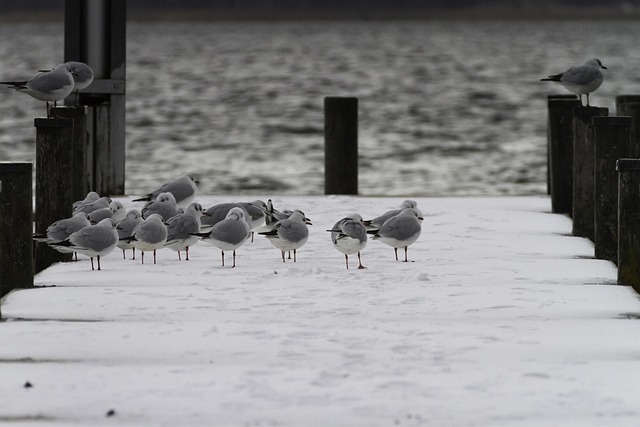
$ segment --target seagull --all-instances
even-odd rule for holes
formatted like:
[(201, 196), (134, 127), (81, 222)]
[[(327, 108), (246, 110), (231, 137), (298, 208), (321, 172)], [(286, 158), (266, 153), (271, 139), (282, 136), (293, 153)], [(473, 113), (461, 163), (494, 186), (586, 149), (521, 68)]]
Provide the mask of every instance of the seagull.
[(171, 192), (166, 192), (158, 195), (154, 200), (147, 202), (141, 211), (141, 214), (144, 219), (148, 218), (152, 214), (156, 213), (161, 216), (163, 220), (167, 220), (179, 213), (175, 197)]
[(273, 226), (272, 230), (258, 233), (269, 239), (272, 245), (280, 249), (283, 262), (285, 262), (285, 251), (293, 251), (294, 256), (293, 259), (296, 263), (296, 251), (306, 243), (309, 234), (307, 224), (311, 225), (311, 223), (301, 211), (294, 211), (290, 217), (276, 222)]
[(224, 220), (219, 222), (214, 225), (209, 233), (194, 233), (195, 236), (199, 236), (203, 238), (203, 242), (209, 243), (222, 250), (222, 267), (224, 267), (224, 251), (233, 251), (233, 263), (232, 268), (235, 267), (236, 250), (244, 244), (250, 231), (250, 227), (247, 222), (245, 217), (246, 211), (241, 207), (233, 207), (229, 211)]
[[(399, 209), (390, 210), (375, 218), (371, 220), (365, 220), (364, 223), (365, 226), (370, 229), (376, 229), (380, 228), (385, 221), (390, 218), (402, 212), (402, 210), (410, 208), (417, 209), (417, 201), (406, 199), (408, 200), (404, 200)], [(423, 214), (418, 210), (421, 218)]]
[(407, 208), (397, 215), (392, 217), (385, 221), (379, 229), (375, 230), (368, 230), (367, 233), (373, 235), (373, 240), (378, 240), (394, 248), (396, 260), (398, 260), (397, 249), (404, 248), (405, 254), (404, 262), (408, 262), (407, 248), (417, 240), (421, 232), (421, 224), (422, 218), (418, 210), (414, 208)]
[(83, 201), (76, 205), (74, 202), (73, 213), (83, 212), (89, 214), (94, 211), (100, 209), (104, 208), (108, 208), (112, 200), (108, 196), (104, 196), (94, 200), (87, 203)]
[(583, 64), (578, 66), (573, 66), (563, 73), (548, 76), (548, 78), (541, 79), (541, 81), (551, 81), (556, 82), (563, 86), (570, 92), (577, 95), (582, 99), (582, 95), (586, 93), (587, 103), (589, 107), (589, 94), (599, 88), (605, 79), (600, 69), (607, 69), (598, 58), (591, 58)]
[(45, 71), (26, 81), (10, 81), (0, 82), (0, 84), (8, 85), (11, 88), (29, 95), (38, 100), (46, 102), (47, 114), (47, 118), (49, 118), (49, 102), (53, 102), (55, 107), (58, 101), (62, 100), (72, 93), (74, 86), (74, 77), (67, 64), (61, 64), (49, 71)]
[[(228, 203), (222, 203), (214, 205), (206, 209), (205, 214), (206, 216), (201, 219), (203, 231), (210, 231), (211, 227), (212, 227), (219, 222), (225, 219), (229, 212), (234, 208), (241, 208), (243, 211), (243, 218), (248, 224), (250, 231), (253, 227), (253, 223), (250, 215), (242, 203), (236, 203), (230, 202)], [(251, 234), (251, 230), (246, 237), (249, 238)]]
[(132, 235), (134, 229), (142, 220), (140, 212), (136, 209), (131, 209), (126, 213), (126, 217), (116, 223), (116, 228), (119, 237), (118, 248), (122, 249), (123, 253), (123, 259), (126, 259), (125, 251), (128, 249), (132, 249), (132, 260), (135, 260), (135, 247), (122, 238), (128, 237)]
[(73, 233), (91, 224), (86, 213), (82, 212), (79, 212), (69, 218), (67, 218), (56, 221), (49, 226), (46, 231), (46, 235), (38, 234), (34, 235), (34, 240), (40, 242), (49, 244), (54, 249), (62, 253), (73, 253), (74, 251), (66, 246), (53, 245), (53, 243), (58, 243), (67, 239)]
[(186, 260), (189, 261), (189, 247), (198, 242), (201, 238), (192, 234), (200, 232), (201, 222), (201, 215), (209, 215), (204, 213), (201, 204), (194, 202), (187, 206), (184, 212), (176, 215), (168, 219), (165, 223), (167, 230), (167, 238), (165, 246), (173, 250), (177, 251), (179, 260), (181, 259), (180, 251), (186, 251)]
[(98, 193), (94, 191), (89, 191), (83, 200), (80, 200), (73, 202), (72, 207), (74, 212), (76, 212), (83, 207), (92, 203), (99, 199), (100, 197)]
[(135, 202), (138, 201), (153, 201), (162, 193), (170, 192), (173, 195), (178, 206), (185, 207), (193, 201), (196, 195), (198, 182), (193, 175), (183, 175), (175, 180), (164, 184), (159, 188), (151, 192), (140, 198), (132, 200)]
[(167, 236), (167, 229), (163, 222), (162, 216), (156, 213), (155, 213), (139, 223), (133, 230), (131, 236), (122, 238), (120, 239), (126, 241), (142, 252), (141, 259), (142, 265), (144, 262), (144, 251), (153, 251), (154, 259), (154, 264), (156, 264), (156, 250), (162, 248), (166, 242)]
[(363, 250), (367, 243), (367, 238), (366, 229), (362, 217), (358, 214), (353, 214), (338, 221), (331, 229), (326, 231), (331, 232), (331, 239), (335, 248), (339, 251), (345, 254), (346, 269), (349, 270), (349, 259), (347, 255), (357, 253), (359, 264), (358, 268), (362, 269), (366, 268), (362, 265), (360, 252)]
[(93, 211), (88, 214), (89, 221), (93, 224), (96, 224), (105, 218), (111, 218), (117, 223), (126, 217), (126, 209), (122, 203), (118, 201), (112, 201), (107, 208), (103, 208)]
[(91, 258), (92, 271), (94, 269), (93, 257), (97, 257), (97, 270), (101, 270), (100, 257), (108, 254), (116, 248), (118, 241), (118, 235), (116, 230), (114, 221), (110, 218), (106, 218), (95, 225), (90, 225), (79, 230), (71, 234), (66, 240), (51, 244), (55, 246), (67, 247), (72, 251), (80, 253)]
[(65, 63), (74, 77), (74, 86), (73, 91), (75, 94), (74, 105), (77, 105), (79, 91), (84, 89), (92, 83), (94, 79), (94, 72), (92, 68), (85, 63), (76, 61), (69, 61)]
[[(94, 78), (94, 72), (92, 68), (87, 64), (82, 62), (76, 61), (69, 61), (65, 63), (72, 74), (74, 81), (74, 87), (72, 91), (75, 95), (74, 104), (77, 105), (78, 95), (79, 91), (89, 86), (93, 82)], [(38, 70), (41, 72), (46, 72), (51, 70)]]

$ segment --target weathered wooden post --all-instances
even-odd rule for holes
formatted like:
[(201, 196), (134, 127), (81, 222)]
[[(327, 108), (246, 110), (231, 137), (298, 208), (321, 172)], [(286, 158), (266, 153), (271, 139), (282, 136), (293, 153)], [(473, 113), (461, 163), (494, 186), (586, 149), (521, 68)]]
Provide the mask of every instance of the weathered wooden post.
[(573, 99), (559, 98), (548, 98), (548, 128), (547, 132), (548, 148), (548, 154), (549, 186), (551, 198), (552, 212), (556, 213), (572, 215), (573, 179), (573, 109), (580, 106), (580, 101), (573, 95)]
[(126, 23), (126, 0), (65, 0), (65, 61), (82, 61), (91, 66), (95, 74), (94, 82), (80, 93), (80, 103), (89, 106), (87, 119), (88, 141), (88, 169), (91, 189), (102, 195), (120, 195), (125, 193), (125, 107)]
[[(551, 137), (550, 132), (552, 119), (551, 115), (551, 111), (552, 110), (548, 109), (547, 124), (547, 148), (548, 146), (547, 154), (547, 194), (551, 195), (551, 168), (550, 164), (551, 158), (550, 154), (551, 152)], [(554, 100), (578, 100), (577, 96), (573, 95), (563, 94), (552, 94), (547, 96), (547, 101), (548, 103)]]
[(629, 154), (629, 158), (640, 158), (640, 95), (622, 95), (616, 97), (616, 114), (619, 116), (628, 116), (632, 118), (631, 131), (630, 130), (631, 146), (631, 151)]
[(352, 97), (324, 97), (324, 108), (325, 120), (324, 124), (325, 138), (325, 194), (358, 194), (358, 98)]
[(640, 159), (619, 159), (617, 163), (618, 176), (619, 180), (618, 189), (619, 193), (618, 204), (618, 284), (630, 286), (640, 294), (640, 199), (639, 195), (640, 181)]
[(593, 137), (593, 116), (606, 116), (609, 108), (593, 107), (578, 107), (573, 110), (574, 119), (573, 134), (573, 199), (572, 204), (573, 236), (584, 237), (594, 240), (594, 213), (595, 209), (594, 192), (594, 177), (595, 151)]
[(56, 107), (54, 117), (73, 119), (72, 154), (72, 198), (74, 201), (83, 199), (91, 188), (87, 168), (87, 107), (83, 106)]
[[(593, 117), (595, 153), (595, 201), (594, 232), (595, 258), (607, 260), (617, 263), (617, 250), (618, 238), (617, 234), (618, 196), (618, 174), (616, 170), (617, 159), (629, 157), (631, 118), (617, 116)], [(640, 197), (640, 190), (637, 196)]]
[(0, 229), (0, 298), (15, 288), (28, 288), (33, 286), (33, 248), (32, 239), (33, 235), (32, 178), (32, 163), (0, 163), (0, 221), (3, 225)]
[[(72, 195), (73, 163), (73, 120), (60, 118), (52, 119), (36, 118), (35, 122), (36, 132), (36, 187), (35, 226), (37, 234), (45, 234), (48, 226), (56, 220), (70, 217), (72, 213), (72, 204), (75, 200)], [(52, 249), (44, 243), (36, 243), (35, 254), (35, 272), (37, 273), (54, 263), (71, 259), (71, 254), (62, 254)]]

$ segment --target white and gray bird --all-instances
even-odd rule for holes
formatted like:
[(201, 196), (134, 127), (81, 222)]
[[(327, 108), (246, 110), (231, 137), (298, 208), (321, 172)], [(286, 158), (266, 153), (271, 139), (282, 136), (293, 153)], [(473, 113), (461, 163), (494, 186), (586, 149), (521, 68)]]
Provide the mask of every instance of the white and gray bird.
[(405, 209), (412, 208), (416, 209), (422, 218), (422, 214), (417, 207), (417, 202), (413, 200), (408, 199), (403, 201), (399, 208), (397, 209), (390, 210), (377, 217), (373, 219), (364, 221), (364, 225), (369, 229), (376, 229), (380, 228), (385, 221), (390, 218), (397, 215)]
[(302, 212), (295, 211), (287, 218), (276, 222), (271, 230), (259, 233), (269, 239), (272, 245), (280, 249), (283, 262), (285, 262), (285, 251), (293, 251), (293, 259), (295, 263), (297, 250), (305, 244), (308, 238), (309, 232), (306, 224), (312, 225)]
[(53, 102), (55, 107), (58, 101), (62, 100), (72, 93), (74, 86), (74, 77), (67, 64), (61, 64), (49, 71), (45, 71), (26, 81), (5, 81), (0, 83), (8, 86), (13, 89), (27, 94), (38, 100), (46, 102), (47, 116), (49, 119), (49, 102)]
[(54, 245), (67, 239), (70, 235), (79, 230), (90, 225), (91, 225), (86, 213), (82, 212), (79, 212), (69, 218), (67, 218), (56, 221), (49, 226), (46, 231), (46, 234), (42, 235), (38, 234), (34, 235), (34, 240), (48, 244), (54, 249), (62, 253), (73, 253), (74, 251), (66, 246)]
[(78, 211), (79, 210), (83, 207), (98, 200), (100, 197), (98, 193), (94, 191), (89, 191), (83, 200), (80, 200), (73, 202), (72, 207), (74, 212)]
[(107, 218), (111, 218), (117, 223), (126, 217), (126, 209), (122, 203), (118, 201), (112, 201), (107, 208), (103, 208), (92, 211), (88, 215), (89, 220), (92, 224), (96, 224), (103, 219)]
[(233, 207), (228, 212), (225, 219), (215, 224), (208, 233), (199, 233), (195, 235), (202, 237), (202, 242), (210, 244), (220, 249), (222, 253), (221, 256), (222, 261), (221, 265), (224, 266), (225, 251), (233, 251), (233, 261), (232, 268), (236, 266), (236, 250), (244, 244), (250, 231), (250, 227), (245, 218), (246, 212), (242, 207)]
[(201, 225), (201, 217), (204, 213), (201, 204), (195, 202), (188, 205), (183, 213), (178, 214), (168, 219), (165, 223), (167, 230), (167, 238), (165, 246), (177, 252), (179, 261), (181, 258), (180, 252), (185, 250), (187, 262), (189, 259), (189, 247), (197, 243), (201, 238), (192, 234), (199, 233)]
[(179, 212), (175, 197), (171, 192), (166, 192), (158, 195), (154, 200), (147, 202), (141, 210), (141, 214), (144, 219), (155, 213), (160, 215), (164, 221), (178, 214)]
[(141, 251), (141, 263), (144, 264), (144, 252), (153, 251), (154, 260), (154, 264), (156, 264), (156, 251), (165, 245), (167, 237), (167, 229), (163, 222), (162, 218), (159, 214), (154, 213), (139, 223), (133, 230), (131, 236), (120, 239), (126, 241), (136, 248)]
[(365, 247), (367, 243), (367, 238), (366, 229), (362, 217), (358, 214), (352, 214), (336, 222), (332, 228), (326, 231), (331, 232), (331, 239), (335, 248), (345, 255), (346, 269), (349, 269), (349, 259), (348, 255), (357, 253), (359, 265), (358, 269), (364, 269), (361, 260), (361, 252)]
[[(74, 87), (72, 91), (75, 95), (74, 102), (77, 106), (78, 95), (79, 91), (84, 89), (92, 83), (94, 79), (94, 72), (92, 68), (87, 64), (82, 62), (76, 61), (67, 61), (65, 64), (68, 68), (72, 75), (74, 80)], [(51, 70), (38, 70), (41, 72), (46, 72)]]
[(154, 201), (160, 194), (169, 192), (173, 195), (178, 206), (185, 207), (193, 201), (196, 195), (198, 182), (193, 175), (183, 175), (175, 180), (164, 184), (159, 188), (138, 199), (134, 199), (133, 201)]
[(373, 235), (372, 239), (380, 241), (394, 248), (396, 260), (398, 260), (398, 256), (397, 252), (398, 248), (404, 248), (405, 254), (404, 262), (408, 262), (408, 247), (416, 241), (421, 233), (421, 222), (423, 219), (417, 209), (413, 208), (407, 208), (397, 215), (392, 217), (385, 221), (379, 229), (375, 230), (368, 230), (367, 233)]
[[(227, 202), (229, 203), (220, 203), (207, 208), (204, 212), (206, 216), (201, 217), (202, 231), (206, 232), (210, 231), (213, 226), (225, 219), (230, 211), (234, 208), (241, 208), (244, 212), (243, 217), (251, 230), (253, 226), (252, 220), (250, 215), (242, 203)], [(248, 232), (247, 238), (249, 238), (252, 232)]]
[[(118, 233), (119, 239), (126, 238), (132, 236), (134, 228), (143, 220), (140, 213), (137, 209), (131, 209), (126, 213), (126, 217), (116, 223), (116, 229)], [(135, 247), (130, 243), (125, 240), (119, 240), (117, 247), (123, 251), (123, 258), (126, 259), (126, 250), (131, 249), (132, 251), (132, 260), (135, 260)]]
[(110, 218), (106, 218), (95, 225), (89, 225), (73, 233), (64, 241), (53, 244), (55, 246), (66, 247), (73, 251), (84, 255), (90, 257), (91, 261), (92, 270), (94, 270), (94, 265), (93, 258), (97, 257), (97, 270), (101, 270), (100, 258), (110, 253), (117, 247), (118, 241), (118, 235), (116, 230), (114, 221)]
[(563, 73), (551, 75), (546, 78), (541, 79), (541, 81), (550, 81), (555, 82), (563, 86), (570, 92), (577, 95), (582, 99), (582, 94), (586, 95), (587, 101), (587, 106), (589, 106), (589, 94), (600, 87), (604, 80), (604, 76), (601, 70), (608, 68), (601, 64), (600, 60), (596, 58), (592, 58), (581, 65), (573, 66)]
[(103, 196), (95, 200), (85, 203), (86, 202), (80, 202), (77, 206), (73, 208), (73, 213), (83, 212), (89, 214), (94, 211), (100, 209), (104, 208), (108, 208), (111, 202), (111, 198), (107, 196)]

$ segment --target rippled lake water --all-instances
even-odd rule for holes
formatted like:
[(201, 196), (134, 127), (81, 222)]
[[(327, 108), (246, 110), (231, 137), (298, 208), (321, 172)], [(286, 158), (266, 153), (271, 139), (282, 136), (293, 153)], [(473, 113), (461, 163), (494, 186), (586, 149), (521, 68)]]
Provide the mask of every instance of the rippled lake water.
[[(562, 89), (539, 79), (596, 56), (609, 68), (604, 85), (592, 96), (592, 104), (613, 108), (616, 94), (640, 94), (640, 26), (636, 21), (518, 22), (486, 21), (456, 21), (448, 22), (383, 22), (153, 23), (129, 22), (128, 27), (127, 65), (126, 191), (131, 194), (141, 193), (186, 171), (200, 176), (201, 190), (209, 194), (321, 194), (323, 190), (323, 97), (328, 96), (355, 96), (359, 98), (359, 188), (362, 195), (465, 195), (542, 194), (546, 192), (546, 94), (564, 93)], [(30, 76), (38, 69), (55, 65), (63, 59), (63, 24), (4, 23), (0, 28), (0, 76), (6, 79)], [(0, 88), (0, 161), (33, 161), (35, 157), (33, 118), (43, 116), (45, 106), (25, 95)]]

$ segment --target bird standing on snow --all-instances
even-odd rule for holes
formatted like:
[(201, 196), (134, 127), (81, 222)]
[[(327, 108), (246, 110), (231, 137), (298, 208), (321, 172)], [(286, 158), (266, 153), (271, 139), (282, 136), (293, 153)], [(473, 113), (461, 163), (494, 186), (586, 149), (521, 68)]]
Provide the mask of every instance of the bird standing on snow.
[(142, 220), (140, 212), (136, 209), (131, 209), (126, 213), (126, 217), (116, 223), (116, 228), (120, 240), (117, 246), (123, 251), (123, 259), (127, 259), (125, 252), (128, 248), (132, 250), (132, 260), (135, 260), (135, 247), (131, 243), (121, 239), (131, 237), (135, 228)]
[(100, 257), (108, 254), (114, 250), (118, 243), (118, 235), (116, 230), (114, 221), (110, 218), (105, 218), (97, 224), (85, 227), (73, 233), (64, 241), (52, 244), (55, 246), (67, 247), (72, 251), (91, 257), (91, 262), (92, 270), (94, 270), (93, 258), (97, 257), (98, 270), (101, 270)]
[(365, 269), (361, 262), (361, 252), (367, 244), (367, 238), (366, 229), (362, 217), (358, 214), (353, 214), (342, 219), (335, 224), (332, 229), (327, 231), (331, 232), (331, 239), (336, 249), (345, 254), (346, 268), (349, 269), (349, 259), (347, 255), (357, 253), (359, 264), (358, 269)]
[(407, 248), (417, 240), (421, 232), (421, 222), (423, 219), (419, 213), (415, 208), (403, 209), (401, 213), (386, 220), (378, 230), (370, 230), (366, 232), (373, 235), (373, 240), (378, 240), (394, 248), (396, 260), (398, 260), (397, 248), (404, 248), (405, 254), (404, 262), (408, 262)]
[(241, 207), (233, 207), (226, 215), (225, 219), (215, 224), (209, 233), (194, 233), (194, 235), (202, 237), (204, 243), (209, 243), (222, 250), (222, 265), (224, 268), (224, 251), (233, 251), (233, 263), (232, 268), (235, 267), (236, 250), (244, 244), (250, 232), (250, 227), (245, 218), (246, 211)]
[(165, 246), (173, 250), (177, 251), (179, 261), (181, 258), (180, 251), (186, 251), (186, 260), (189, 261), (189, 247), (198, 242), (200, 238), (191, 234), (200, 232), (201, 222), (201, 215), (205, 214), (200, 203), (191, 203), (185, 210), (185, 212), (174, 216), (168, 219), (165, 224), (167, 228), (167, 238)]
[(156, 251), (165, 245), (167, 237), (167, 230), (162, 218), (159, 214), (155, 213), (139, 223), (133, 230), (131, 236), (126, 238), (121, 238), (136, 248), (141, 251), (141, 263), (144, 264), (144, 251), (153, 251), (154, 259), (154, 264), (156, 264)]
[(293, 259), (296, 263), (296, 251), (306, 243), (309, 232), (306, 224), (311, 224), (302, 212), (298, 211), (294, 211), (288, 218), (280, 220), (275, 223), (270, 231), (262, 232), (258, 233), (269, 239), (272, 245), (280, 249), (283, 262), (285, 262), (285, 251), (293, 251)]
[(417, 201), (406, 199), (408, 200), (404, 200), (399, 209), (395, 209), (388, 211), (377, 217), (371, 220), (364, 221), (365, 226), (371, 229), (376, 229), (380, 228), (385, 221), (390, 218), (398, 214), (403, 210), (409, 208), (415, 208), (422, 217), (421, 211), (417, 207)]
[(583, 64), (578, 66), (573, 66), (563, 73), (551, 75), (547, 78), (540, 79), (543, 81), (552, 81), (558, 83), (566, 88), (570, 92), (577, 95), (582, 99), (582, 95), (586, 93), (587, 103), (589, 107), (589, 94), (599, 88), (605, 79), (600, 69), (607, 69), (607, 67), (603, 66), (600, 60), (596, 58), (591, 58)]
[(194, 200), (197, 190), (197, 185), (198, 181), (191, 175), (183, 175), (175, 180), (164, 184), (159, 188), (138, 199), (134, 199), (133, 201), (153, 201), (162, 193), (170, 192), (173, 195), (178, 206), (185, 207)]
[(38, 100), (46, 102), (47, 114), (47, 118), (49, 118), (49, 102), (53, 102), (55, 107), (58, 101), (62, 100), (72, 93), (74, 86), (74, 78), (69, 68), (66, 64), (60, 64), (52, 70), (43, 72), (26, 81), (8, 81), (0, 83), (7, 85), (11, 88), (29, 95)]

